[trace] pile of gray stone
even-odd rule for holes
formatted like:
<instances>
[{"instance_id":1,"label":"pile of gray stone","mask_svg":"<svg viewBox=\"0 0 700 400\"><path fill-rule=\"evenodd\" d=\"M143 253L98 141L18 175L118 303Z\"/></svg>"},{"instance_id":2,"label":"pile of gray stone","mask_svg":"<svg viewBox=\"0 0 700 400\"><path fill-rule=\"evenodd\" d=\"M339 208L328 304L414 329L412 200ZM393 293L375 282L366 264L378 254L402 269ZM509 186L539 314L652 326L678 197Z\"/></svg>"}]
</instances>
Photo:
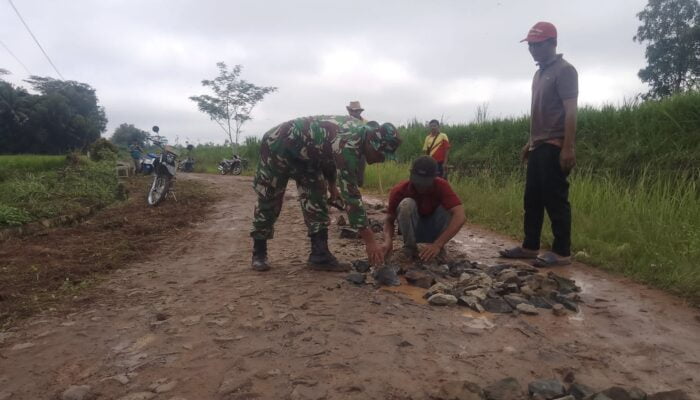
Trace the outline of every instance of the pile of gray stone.
<instances>
[{"instance_id":1,"label":"pile of gray stone","mask_svg":"<svg viewBox=\"0 0 700 400\"><path fill-rule=\"evenodd\" d=\"M406 265L389 265L374 271L372 275L375 284L395 285L400 284L399 275L403 275L408 284L426 289L425 297L430 304L438 306L462 305L477 312L537 314L542 310L549 310L557 315L564 315L568 312L577 312L581 301L579 294L581 289L574 281L551 272L544 275L536 268L524 263L508 263L489 265L462 260L441 264L424 264L417 262ZM369 265L364 261L353 262L356 271L350 274L347 279L358 284L367 282L365 275L369 270Z\"/></svg>"},{"instance_id":2,"label":"pile of gray stone","mask_svg":"<svg viewBox=\"0 0 700 400\"><path fill-rule=\"evenodd\" d=\"M530 382L524 391L517 379L510 377L501 380L483 388L473 382L465 381L450 381L442 385L430 398L436 400L523 400L527 399L536 400L687 400L691 399L682 390L664 391L649 395L637 387L627 388L616 386L603 390L595 390L588 386L571 380L563 383L556 379L543 379Z\"/></svg>"},{"instance_id":3,"label":"pile of gray stone","mask_svg":"<svg viewBox=\"0 0 700 400\"><path fill-rule=\"evenodd\" d=\"M578 312L578 304L581 300L579 295L580 289L574 281L551 272L546 275L540 274L538 269L527 264L519 263L488 265L470 262L465 260L423 269L413 269L406 271L406 277L408 282L425 284L424 275L428 274L441 276L441 280L428 288L425 295L429 303L435 305L445 305L462 304L477 312L510 313L515 311L525 314L539 314L538 309L549 309L558 314L563 314L566 310ZM455 279L446 279L451 276Z\"/></svg>"}]
</instances>

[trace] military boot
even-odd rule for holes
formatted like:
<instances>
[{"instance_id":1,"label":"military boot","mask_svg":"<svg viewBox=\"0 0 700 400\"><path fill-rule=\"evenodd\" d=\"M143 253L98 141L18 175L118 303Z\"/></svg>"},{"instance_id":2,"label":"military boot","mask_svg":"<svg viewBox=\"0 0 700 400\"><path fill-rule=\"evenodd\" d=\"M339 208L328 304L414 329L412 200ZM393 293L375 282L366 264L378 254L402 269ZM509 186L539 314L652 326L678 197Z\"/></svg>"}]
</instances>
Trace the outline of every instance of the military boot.
<instances>
[{"instance_id":1,"label":"military boot","mask_svg":"<svg viewBox=\"0 0 700 400\"><path fill-rule=\"evenodd\" d=\"M252 261L252 268L257 271L266 271L270 269L270 267L267 261L267 241L259 239L254 239L254 243Z\"/></svg>"},{"instance_id":2,"label":"military boot","mask_svg":"<svg viewBox=\"0 0 700 400\"><path fill-rule=\"evenodd\" d=\"M339 262L332 254L329 250L328 245L328 233L326 229L310 236L311 244L311 254L309 255L308 264L311 269L325 271L343 272L351 270L349 264Z\"/></svg>"}]
</instances>

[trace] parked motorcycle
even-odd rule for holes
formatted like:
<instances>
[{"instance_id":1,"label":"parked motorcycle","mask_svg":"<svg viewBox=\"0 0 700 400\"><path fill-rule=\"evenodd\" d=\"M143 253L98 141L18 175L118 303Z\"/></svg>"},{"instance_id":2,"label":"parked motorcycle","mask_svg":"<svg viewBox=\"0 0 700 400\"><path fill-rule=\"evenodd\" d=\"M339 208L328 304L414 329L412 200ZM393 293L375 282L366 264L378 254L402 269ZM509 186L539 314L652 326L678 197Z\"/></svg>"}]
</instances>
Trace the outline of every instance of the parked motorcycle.
<instances>
[{"instance_id":1,"label":"parked motorcycle","mask_svg":"<svg viewBox=\"0 0 700 400\"><path fill-rule=\"evenodd\" d=\"M189 157L184 160L180 161L178 164L178 169L179 171L188 172L194 172L194 166L195 162L194 158Z\"/></svg>"},{"instance_id":2,"label":"parked motorcycle","mask_svg":"<svg viewBox=\"0 0 700 400\"><path fill-rule=\"evenodd\" d=\"M141 160L140 168L140 172L145 175L150 175L154 170L154 160L159 156L154 153L147 153Z\"/></svg>"},{"instance_id":3,"label":"parked motorcycle","mask_svg":"<svg viewBox=\"0 0 700 400\"><path fill-rule=\"evenodd\" d=\"M164 199L174 183L177 167L177 154L174 148L165 144L161 137L157 135L159 130L159 126L155 126L151 129L157 134L151 139L155 145L161 149L161 153L153 160L153 167L155 175L151 188L148 193L147 200L149 205L154 206L158 204Z\"/></svg>"},{"instance_id":4,"label":"parked motorcycle","mask_svg":"<svg viewBox=\"0 0 700 400\"><path fill-rule=\"evenodd\" d=\"M234 155L233 159L223 159L219 164L218 169L221 175L225 175L229 174L236 175L240 175L247 164L247 160L238 156L239 155Z\"/></svg>"},{"instance_id":5,"label":"parked motorcycle","mask_svg":"<svg viewBox=\"0 0 700 400\"><path fill-rule=\"evenodd\" d=\"M186 148L187 152L186 154L186 158L178 163L178 171L189 172L194 172L195 159L192 155L194 148L193 144L187 144Z\"/></svg>"}]
</instances>

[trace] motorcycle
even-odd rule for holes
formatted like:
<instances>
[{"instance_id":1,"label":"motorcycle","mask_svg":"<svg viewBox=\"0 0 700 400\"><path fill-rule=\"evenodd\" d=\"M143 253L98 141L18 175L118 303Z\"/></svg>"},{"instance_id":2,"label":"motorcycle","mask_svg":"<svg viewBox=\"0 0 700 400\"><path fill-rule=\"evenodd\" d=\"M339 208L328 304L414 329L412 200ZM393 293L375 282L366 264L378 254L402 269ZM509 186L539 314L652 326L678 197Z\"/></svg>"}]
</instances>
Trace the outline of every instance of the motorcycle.
<instances>
[{"instance_id":1,"label":"motorcycle","mask_svg":"<svg viewBox=\"0 0 700 400\"><path fill-rule=\"evenodd\" d=\"M166 145L160 136L158 136L159 126L155 126L151 129L156 133L155 137L151 139L155 145L161 149L161 153L153 160L153 170L155 174L153 182L147 196L148 205L155 206L161 202L166 196L174 182L177 168L177 159L178 155L173 147Z\"/></svg>"},{"instance_id":2,"label":"motorcycle","mask_svg":"<svg viewBox=\"0 0 700 400\"><path fill-rule=\"evenodd\" d=\"M147 153L146 156L141 159L140 170L141 173L145 175L150 175L154 170L154 160L158 157L156 154L152 153Z\"/></svg>"},{"instance_id":3,"label":"motorcycle","mask_svg":"<svg viewBox=\"0 0 700 400\"><path fill-rule=\"evenodd\" d=\"M194 172L194 168L195 160L193 156L192 158L192 153L195 147L191 144L186 145L187 154L186 158L178 163L178 171L189 172Z\"/></svg>"},{"instance_id":4,"label":"motorcycle","mask_svg":"<svg viewBox=\"0 0 700 400\"><path fill-rule=\"evenodd\" d=\"M178 163L178 171L189 172L194 172L194 166L195 162L194 158L189 157L184 160L183 160Z\"/></svg>"},{"instance_id":5,"label":"motorcycle","mask_svg":"<svg viewBox=\"0 0 700 400\"><path fill-rule=\"evenodd\" d=\"M236 175L240 175L247 164L247 160L238 156L239 155L234 155L233 159L223 159L219 164L218 169L221 175L225 175L229 174Z\"/></svg>"}]
</instances>

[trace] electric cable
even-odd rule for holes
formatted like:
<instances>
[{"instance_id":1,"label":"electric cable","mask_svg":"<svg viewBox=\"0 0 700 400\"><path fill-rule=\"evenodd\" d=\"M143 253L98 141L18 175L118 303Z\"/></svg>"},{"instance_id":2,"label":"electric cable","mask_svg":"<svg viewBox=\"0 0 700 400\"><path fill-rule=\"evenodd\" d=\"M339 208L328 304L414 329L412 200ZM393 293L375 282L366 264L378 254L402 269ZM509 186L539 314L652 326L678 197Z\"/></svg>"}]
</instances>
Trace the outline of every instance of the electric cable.
<instances>
[{"instance_id":1,"label":"electric cable","mask_svg":"<svg viewBox=\"0 0 700 400\"><path fill-rule=\"evenodd\" d=\"M20 20L23 24L31 36L46 58L55 71L62 80L66 80L63 76L59 71L47 53L41 45L38 40L21 15L19 11L15 6L12 0L7 0L16 13Z\"/></svg>"}]
</instances>

